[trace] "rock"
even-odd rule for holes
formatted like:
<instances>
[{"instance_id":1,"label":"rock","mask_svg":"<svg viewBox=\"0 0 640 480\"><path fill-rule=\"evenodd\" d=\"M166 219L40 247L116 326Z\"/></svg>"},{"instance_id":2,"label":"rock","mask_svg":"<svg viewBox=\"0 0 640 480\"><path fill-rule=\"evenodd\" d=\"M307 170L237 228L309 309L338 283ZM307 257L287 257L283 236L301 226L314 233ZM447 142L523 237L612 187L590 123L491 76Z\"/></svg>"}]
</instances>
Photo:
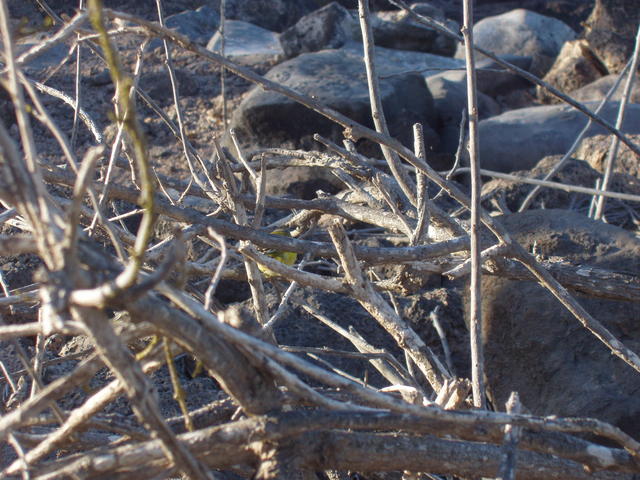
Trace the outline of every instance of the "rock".
<instances>
[{"instance_id":1,"label":"rock","mask_svg":"<svg viewBox=\"0 0 640 480\"><path fill-rule=\"evenodd\" d=\"M361 30L356 13L348 10L335 1L305 16L292 27L283 32L280 38L285 54L290 58L301 53L316 51L331 48L338 48L351 41L361 42ZM376 11L371 18L374 42L376 46L395 49L427 52L451 57L455 50L455 41L450 38L414 21L403 11ZM432 16L449 25L456 32L459 28L457 23L445 20L442 11L425 3L419 3L413 5L417 12Z\"/></svg>"},{"instance_id":2,"label":"rock","mask_svg":"<svg viewBox=\"0 0 640 480\"><path fill-rule=\"evenodd\" d=\"M159 70L149 71L143 74L141 79L146 91L151 97L164 103L165 101L173 102L171 93L172 89L170 78L167 72L163 69ZM192 73L184 69L178 68L174 68L174 72L177 80L178 90L181 96L187 97L196 95L199 91L199 86L196 79Z\"/></svg>"},{"instance_id":3,"label":"rock","mask_svg":"<svg viewBox=\"0 0 640 480\"><path fill-rule=\"evenodd\" d=\"M595 6L585 24L584 37L588 42L591 48L608 69L609 73L619 73L627 62L632 53L638 25L640 21L640 11L637 0L596 0Z\"/></svg>"},{"instance_id":4,"label":"rock","mask_svg":"<svg viewBox=\"0 0 640 480\"><path fill-rule=\"evenodd\" d=\"M529 93L529 82L521 77L506 70L491 59L486 58L477 62L476 81L480 111L480 118L485 118L499 114L507 105L507 109L518 108L531 105L533 99ZM434 96L443 99L443 80L446 80L446 85L457 84L455 88L456 94L460 98L452 103L442 102L435 107L439 114L439 125L440 129L445 124L452 127L452 134L457 144L461 108L466 108L466 71L461 67L427 77L428 86ZM508 55L502 58L519 67L527 70L531 64L531 58ZM447 118L443 124L443 113Z\"/></svg>"},{"instance_id":5,"label":"rock","mask_svg":"<svg viewBox=\"0 0 640 480\"><path fill-rule=\"evenodd\" d=\"M459 127L461 119L462 111L467 109L466 73L462 71L451 71L432 76L426 79L428 88L433 98L437 119L436 131L440 134L440 151L452 154L456 152L459 140ZM477 98L480 119L500 114L500 106L490 97L478 91Z\"/></svg>"},{"instance_id":6,"label":"rock","mask_svg":"<svg viewBox=\"0 0 640 480\"><path fill-rule=\"evenodd\" d=\"M574 91L569 95L576 100L582 102L593 102L600 101L606 97L607 93L615 83L619 75L615 74L610 74L597 80ZM636 75L630 99L631 103L640 103L640 75ZM611 98L614 101L620 101L624 90L624 85L627 83L625 78Z\"/></svg>"},{"instance_id":7,"label":"rock","mask_svg":"<svg viewBox=\"0 0 640 480\"><path fill-rule=\"evenodd\" d=\"M586 161L591 167L600 172L604 171L606 159L611 145L611 136L607 135L597 135L583 140L573 156ZM616 159L614 165L614 172L626 173L640 178L640 159L625 145L621 143L618 149ZM629 139L637 145L640 145L640 135L633 135L628 135Z\"/></svg>"},{"instance_id":8,"label":"rock","mask_svg":"<svg viewBox=\"0 0 640 480\"><path fill-rule=\"evenodd\" d=\"M382 47L404 50L410 50L427 52L445 56L451 56L455 53L457 42L453 39L413 20L405 10L399 11L382 11L375 14L372 24L375 44ZM427 3L413 3L412 8L416 13L435 18L446 25L455 32L459 31L459 25L455 22L446 19L442 10Z\"/></svg>"},{"instance_id":9,"label":"rock","mask_svg":"<svg viewBox=\"0 0 640 480\"><path fill-rule=\"evenodd\" d=\"M329 194L337 194L344 185L329 169L312 167L288 167L283 169L273 170L267 174L266 187L266 193L269 195L291 197L306 200L310 200L318 197L318 190Z\"/></svg>"},{"instance_id":10,"label":"rock","mask_svg":"<svg viewBox=\"0 0 640 480\"><path fill-rule=\"evenodd\" d=\"M425 78L441 73L448 69L456 69L465 67L463 60L446 57L428 53L413 51L408 51L376 47L376 63L379 75L381 78L399 74L405 72L414 72L419 73ZM346 49L362 57L363 52L363 48L361 44L352 43L344 46Z\"/></svg>"},{"instance_id":11,"label":"rock","mask_svg":"<svg viewBox=\"0 0 640 480\"><path fill-rule=\"evenodd\" d=\"M466 74L464 70L459 69L439 73L427 78L427 85L434 99L438 120L438 130L441 136L442 150L449 153L454 153L457 147L459 132L459 126L462 109L467 109L466 86ZM500 105L490 97L492 96L506 95L514 90L523 88L528 86L528 82L516 75L503 70L497 63L490 59L483 59L478 62L476 76L478 93L479 115L481 119L497 115L501 112ZM505 56L505 60L525 69L531 64L530 59L526 57Z\"/></svg>"},{"instance_id":12,"label":"rock","mask_svg":"<svg viewBox=\"0 0 640 480\"><path fill-rule=\"evenodd\" d=\"M483 184L482 191L483 205L489 209L496 203L502 208L506 207L509 213L518 210L534 185L502 179L493 179ZM553 188L542 188L528 209L567 209L587 215L593 196L588 194L567 191ZM549 180L565 184L593 188L597 179L602 179L602 173L589 165L586 161L570 158L561 170ZM637 226L628 211L620 208L620 204L615 201L607 201L605 214L608 223L636 231ZM640 182L637 177L624 173L614 173L611 179L610 190L618 192L640 195ZM530 178L543 179L547 174L561 159L563 155L556 155L543 158L533 169L515 172L515 175Z\"/></svg>"},{"instance_id":13,"label":"rock","mask_svg":"<svg viewBox=\"0 0 640 480\"><path fill-rule=\"evenodd\" d=\"M487 95L495 98L506 95L516 90L528 88L531 84L520 76L510 72L489 58L479 60L476 64L476 81L478 90ZM529 71L532 64L531 58L511 55L504 55L499 57L522 69Z\"/></svg>"},{"instance_id":14,"label":"rock","mask_svg":"<svg viewBox=\"0 0 640 480\"><path fill-rule=\"evenodd\" d=\"M226 0L225 9L225 17L229 19L240 20L252 23L265 29L277 32L281 32L295 23L303 16L317 9L319 4L314 0Z\"/></svg>"},{"instance_id":15,"label":"rock","mask_svg":"<svg viewBox=\"0 0 640 480\"><path fill-rule=\"evenodd\" d=\"M285 56L276 33L247 22L236 20L225 21L225 41L224 56L235 62L247 65L267 63L272 64L278 62ZM219 53L221 48L221 35L218 31L209 41L206 48L211 51Z\"/></svg>"},{"instance_id":16,"label":"rock","mask_svg":"<svg viewBox=\"0 0 640 480\"><path fill-rule=\"evenodd\" d=\"M584 39L566 42L548 73L544 76L544 81L555 87L561 91L567 93L573 91L594 81L606 74L606 69L589 48L588 44ZM539 100L543 103L560 103L559 99L541 87L537 85L536 93Z\"/></svg>"},{"instance_id":17,"label":"rock","mask_svg":"<svg viewBox=\"0 0 640 480\"><path fill-rule=\"evenodd\" d=\"M220 17L216 10L206 5L194 10L188 10L171 16L166 18L165 25L170 29L189 38L193 42L201 45L205 45L218 28L220 23ZM162 46L162 42L155 38L150 45L151 50Z\"/></svg>"},{"instance_id":18,"label":"rock","mask_svg":"<svg viewBox=\"0 0 640 480\"><path fill-rule=\"evenodd\" d=\"M355 37L358 26L356 18L346 9L337 2L332 2L327 5L303 17L294 25L283 32L280 36L280 41L286 57L290 58L300 54L325 49L332 49L341 47Z\"/></svg>"},{"instance_id":19,"label":"rock","mask_svg":"<svg viewBox=\"0 0 640 480\"><path fill-rule=\"evenodd\" d=\"M536 104L535 91L534 89L519 89L508 93L505 95L498 95L495 97L496 101L500 104L502 111L506 111L531 107L532 105Z\"/></svg>"},{"instance_id":20,"label":"rock","mask_svg":"<svg viewBox=\"0 0 640 480\"><path fill-rule=\"evenodd\" d=\"M506 401L512 391L517 391L523 404L534 414L586 417L595 417L614 424L633 436L640 434L640 405L637 401L640 390L640 377L636 371L616 356L577 321L554 297L535 282L513 281L499 276L483 276L482 308L485 325L483 336L486 375L489 395L496 408L503 409ZM614 270L623 273L637 274L640 268L640 243L631 232L564 210L536 210L500 217L502 222L520 244L544 257L559 256L571 263ZM575 295L579 302L620 340L633 351L640 351L640 303L612 301Z\"/></svg>"},{"instance_id":21,"label":"rock","mask_svg":"<svg viewBox=\"0 0 640 480\"><path fill-rule=\"evenodd\" d=\"M497 0L488 0L486 1L477 1L474 7L474 15L476 22L487 17L499 15L519 8L523 8L550 17L555 18L562 21L568 25L575 31L580 31L582 28L582 24L588 17L593 6L594 0ZM461 22L462 20L462 8L455 2L444 2L446 6L445 11L448 17Z\"/></svg>"},{"instance_id":22,"label":"rock","mask_svg":"<svg viewBox=\"0 0 640 480\"><path fill-rule=\"evenodd\" d=\"M475 44L497 55L507 54L531 57L535 63L539 65L535 70L536 74L543 74L558 54L564 43L575 38L575 32L567 25L559 20L541 15L524 9L517 9L498 16L485 18L473 26L473 33ZM459 43L455 56L457 58L464 58L464 46Z\"/></svg>"},{"instance_id":23,"label":"rock","mask_svg":"<svg viewBox=\"0 0 640 480\"><path fill-rule=\"evenodd\" d=\"M369 0L369 4L371 11L383 10L390 9L391 5L388 0ZM348 9L353 10L358 10L358 0L337 0L337 3ZM316 0L320 5L324 5L332 2L334 0Z\"/></svg>"},{"instance_id":24,"label":"rock","mask_svg":"<svg viewBox=\"0 0 640 480\"><path fill-rule=\"evenodd\" d=\"M266 77L302 93L313 96L326 105L337 110L359 122L372 126L369 97L364 66L358 46L304 54L282 63L269 71ZM343 128L322 116L279 94L256 87L249 92L233 115L231 126L236 129L239 139L244 145L266 147L319 148L319 144L311 138L316 132L341 144ZM411 145L411 126L418 121L424 124L427 144L436 147L437 137L429 126L435 124L432 99L421 74L404 72L430 65L445 64L454 60L423 53L376 49L382 103L391 135L397 137L407 145ZM375 147L370 153L380 155L379 148Z\"/></svg>"},{"instance_id":25,"label":"rock","mask_svg":"<svg viewBox=\"0 0 640 480\"><path fill-rule=\"evenodd\" d=\"M569 106L537 106L513 110L481 121L479 125L480 145L480 159L482 167L486 169L507 172L532 168L540 160L546 156L565 153L587 122L586 116ZM629 103L623 129L627 133L640 133L640 105ZM610 122L614 122L619 104L611 101L600 114ZM587 137L604 133L604 129L596 125L590 128ZM586 106L592 110L596 109L596 104L590 103Z\"/></svg>"}]
</instances>

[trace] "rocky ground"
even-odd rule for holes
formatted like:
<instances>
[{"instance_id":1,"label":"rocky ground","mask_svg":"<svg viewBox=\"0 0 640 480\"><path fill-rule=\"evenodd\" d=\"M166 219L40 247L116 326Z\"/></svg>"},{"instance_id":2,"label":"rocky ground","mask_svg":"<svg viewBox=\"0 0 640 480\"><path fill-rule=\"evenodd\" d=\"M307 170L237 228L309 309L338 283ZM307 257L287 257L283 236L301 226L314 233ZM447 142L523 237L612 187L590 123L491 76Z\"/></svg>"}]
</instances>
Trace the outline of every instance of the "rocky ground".
<instances>
[{"instance_id":1,"label":"rocky ground","mask_svg":"<svg viewBox=\"0 0 640 480\"><path fill-rule=\"evenodd\" d=\"M517 389L526 408L538 415L591 416L605 420L638 437L637 404L640 382L637 372L616 357L535 282L485 275L483 282L489 399L493 408L502 411L510 392ZM265 77L307 95L365 125L372 125L355 1L245 2L227 0L225 55ZM476 43L595 109L630 58L640 13L633 1L523 0L518 2L476 1ZM463 51L454 39L420 25L382 0L372 2L381 98L391 135L412 147L411 124L423 123L430 165L445 172L453 166L459 146L460 120L466 101ZM237 158L228 130L233 128L248 159L259 160L263 148L327 152L313 137L317 133L342 146L343 128L288 99L226 71L223 97L220 68L184 48L172 49L184 133L202 160L216 156L215 139ZM554 264L600 269L625 276L626 285L636 286L640 262L637 202L610 198L605 209L606 224L586 217L593 209L592 194L544 188L523 213L517 212L534 186L486 175L482 206L502 221L516 240L539 259ZM560 160L586 125L586 118L539 87L507 71L491 59L479 57L478 69L481 160L484 169L542 180ZM371 268L371 274L395 284L390 302L456 377L469 378L470 357L465 317L468 307L466 278L453 279L420 263L414 271L398 265ZM161 43L155 40L143 54L138 83L152 102L137 99L138 116L147 139L152 166L171 201L209 213L213 208L195 194L178 199L191 174L181 144L157 110L177 124L178 118ZM403 352L357 301L344 295L303 288L295 292L274 332L278 345L353 350L352 344L299 306L312 306L345 329L353 328L373 345L404 361ZM112 121L114 89L107 67L91 48L83 44L79 69L82 107L95 126L93 133L81 119L74 129L74 110L54 95L41 94L42 102L59 128L74 139L73 150L79 155L103 138L110 145L116 134ZM267 194L288 200L311 200L339 196L351 185L328 170L306 166L268 170ZM635 293L599 296L573 285L572 290L590 313L635 352L640 346ZM163 2L168 25L203 47L219 49L219 0L179 0ZM593 189L603 172L610 139L601 126L593 126L552 181ZM24 66L26 76L73 97L77 79L75 60L63 61L73 43L71 39ZM93 347L86 337L55 336L44 344L44 383L69 372ZM207 374L191 378L194 360L184 352L176 357L190 410L228 400L218 383ZM10 2L9 9L22 51L50 35L42 10L35 4ZM1 257L2 280L8 294L28 289L41 262L36 255ZM353 243L370 247L406 245L406 237L350 218L345 224ZM631 195L640 195L638 157L622 145L609 189ZM224 275L215 295L221 308L238 303L249 305L251 294L236 255L237 268ZM21 348L29 358L36 352L35 336L1 343L0 361L14 379L27 378L18 355ZM385 386L385 379L363 360L328 355L321 361L375 387ZM461 0L423 2L415 8L458 33L462 11ZM52 167L65 164L63 152L46 127L34 121L34 133L41 162ZM126 72L134 72L143 35L128 30L113 37ZM165 419L180 415L165 366L151 374ZM105 368L85 386L60 399L60 408L69 411L85 403L88 395L114 378ZM105 0L105 6L151 20L158 19L155 1ZM622 129L637 146L640 135L640 86L633 90ZM36 321L38 307L19 305L2 310L4 323L19 324ZM428 190L438 208L465 221L467 216L432 183ZM288 284L276 279L266 281L268 312L274 313ZM11 100L0 92L0 114L12 137L19 138ZM104 408L104 418L132 417L129 402L123 397ZM185 286L196 297L206 290L211 272L190 275ZM376 166L382 157L378 145L358 140L355 147ZM187 261L206 263L211 246L194 240ZM20 404L19 394L2 378L4 413ZM341 272L331 260L315 259L311 271L335 276ZM71 2L50 0L48 6L65 19L76 13ZM463 147L462 166L452 177L459 189L470 190ZM327 242L326 218L320 218L306 239ZM167 237L178 222L161 217L154 241ZM267 208L263 226L287 216L291 209ZM114 182L132 185L126 160L114 173ZM112 216L136 207L121 200L110 205ZM614 123L620 103L610 103L601 114ZM14 451L5 444L0 469L15 459ZM5 222L2 233L10 235L22 230L19 223ZM130 235L136 231L137 221L125 220L121 227ZM68 187L51 186L54 196L69 197ZM434 318L448 340L446 347L434 325ZM220 473L220 478L238 478L239 471ZM224 126L223 104L228 111L228 128ZM101 182L107 174L106 164L99 171ZM148 338L130 348L139 351ZM612 99L620 101L622 85Z\"/></svg>"}]
</instances>

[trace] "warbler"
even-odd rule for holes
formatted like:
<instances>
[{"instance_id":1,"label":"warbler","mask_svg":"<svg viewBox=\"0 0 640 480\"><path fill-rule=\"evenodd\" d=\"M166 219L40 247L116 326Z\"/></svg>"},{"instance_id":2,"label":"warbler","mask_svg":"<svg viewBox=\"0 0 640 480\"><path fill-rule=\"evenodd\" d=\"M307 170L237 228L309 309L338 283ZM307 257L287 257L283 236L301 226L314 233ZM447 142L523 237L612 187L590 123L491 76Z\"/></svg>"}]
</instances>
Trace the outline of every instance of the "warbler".
<instances>
[{"instance_id":1,"label":"warbler","mask_svg":"<svg viewBox=\"0 0 640 480\"><path fill-rule=\"evenodd\" d=\"M42 32L49 30L53 27L53 19L47 15L41 19L38 17L39 22L26 16L21 17L14 29L18 38L26 37L35 33Z\"/></svg>"},{"instance_id":2,"label":"warbler","mask_svg":"<svg viewBox=\"0 0 640 480\"><path fill-rule=\"evenodd\" d=\"M273 249L261 250L261 252L277 260L286 265L291 266L297 261L297 253L288 251L280 251ZM258 264L259 269L267 279L279 276L277 273L262 265ZM282 229L278 229L269 233L276 235L291 237L290 233L286 230Z\"/></svg>"}]
</instances>

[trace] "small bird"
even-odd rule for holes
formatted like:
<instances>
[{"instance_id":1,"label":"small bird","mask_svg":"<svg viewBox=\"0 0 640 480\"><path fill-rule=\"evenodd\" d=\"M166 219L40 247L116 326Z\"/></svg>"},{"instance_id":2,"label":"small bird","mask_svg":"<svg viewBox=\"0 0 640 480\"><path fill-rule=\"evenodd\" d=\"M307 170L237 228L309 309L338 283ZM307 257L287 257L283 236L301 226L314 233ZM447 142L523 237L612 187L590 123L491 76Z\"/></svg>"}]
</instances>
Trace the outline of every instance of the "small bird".
<instances>
[{"instance_id":1,"label":"small bird","mask_svg":"<svg viewBox=\"0 0 640 480\"><path fill-rule=\"evenodd\" d=\"M297 253L288 251L280 251L272 249L267 250L261 250L261 252L275 259L288 266L294 265L297 260ZM258 267L267 279L280 276L277 273L258 263ZM282 229L278 229L271 232L271 234L289 237L291 237L290 233L286 230Z\"/></svg>"},{"instance_id":2,"label":"small bird","mask_svg":"<svg viewBox=\"0 0 640 480\"><path fill-rule=\"evenodd\" d=\"M17 24L14 28L17 38L25 37L33 34L50 30L53 26L53 19L47 15L43 18L34 19L24 16L20 18Z\"/></svg>"}]
</instances>

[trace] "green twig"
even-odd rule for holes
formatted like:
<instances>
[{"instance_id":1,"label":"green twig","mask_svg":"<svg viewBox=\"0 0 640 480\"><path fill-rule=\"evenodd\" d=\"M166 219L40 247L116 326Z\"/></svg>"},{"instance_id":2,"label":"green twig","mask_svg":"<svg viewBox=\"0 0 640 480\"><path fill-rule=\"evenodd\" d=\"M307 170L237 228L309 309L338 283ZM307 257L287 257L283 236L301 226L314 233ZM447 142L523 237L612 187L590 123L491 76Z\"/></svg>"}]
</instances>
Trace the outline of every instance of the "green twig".
<instances>
[{"instance_id":1,"label":"green twig","mask_svg":"<svg viewBox=\"0 0 640 480\"><path fill-rule=\"evenodd\" d=\"M139 228L129 264L116 281L116 288L111 291L114 296L120 291L131 286L135 283L143 261L143 256L152 234L155 219L154 214L154 179L150 165L146 140L136 116L135 104L130 93L133 86L133 80L125 74L122 67L116 50L110 40L104 22L102 0L89 0L88 4L89 16L93 28L97 31L100 45L104 53L112 80L116 87L116 120L122 123L132 143L134 156L138 169L141 185L141 192L139 204L144 210L143 217Z\"/></svg>"}]
</instances>

